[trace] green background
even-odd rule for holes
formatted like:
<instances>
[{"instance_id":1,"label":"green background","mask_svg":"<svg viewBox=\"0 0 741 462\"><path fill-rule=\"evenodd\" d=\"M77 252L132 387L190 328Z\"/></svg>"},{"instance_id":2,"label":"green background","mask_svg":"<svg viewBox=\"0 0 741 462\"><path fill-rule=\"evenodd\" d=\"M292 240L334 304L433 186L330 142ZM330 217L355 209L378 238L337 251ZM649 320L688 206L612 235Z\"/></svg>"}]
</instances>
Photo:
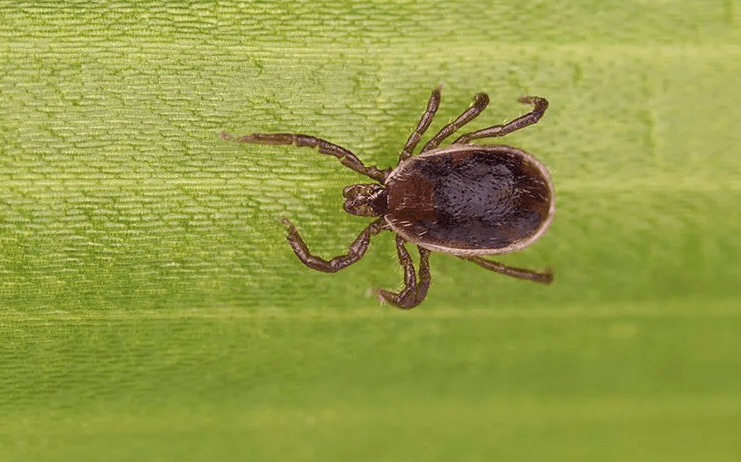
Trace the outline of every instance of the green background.
<instances>
[{"instance_id":1,"label":"green background","mask_svg":"<svg viewBox=\"0 0 741 462\"><path fill-rule=\"evenodd\" d=\"M737 1L507 1L397 2L14 2L0 3L0 461L59 460L399 460L737 461L741 455L741 158L741 3ZM433 87L443 83L443 102L431 132L462 112L476 92L488 91L493 101L471 129L506 121L528 110L515 101L522 93L547 97L552 104L542 121L503 140L537 155L550 168L557 191L557 216L547 235L528 250L499 259L513 265L555 269L556 283L542 286L499 276L452 257L436 254L431 257L433 281L427 302L409 313L378 304L370 288L398 288L402 277L389 232L376 237L365 259L338 274L326 275L302 267L287 245L280 217L291 218L318 255L341 254L369 220L341 213L341 188L366 179L307 149L237 145L219 140L217 132L294 131L318 135L355 151L368 165L393 166Z\"/></svg>"}]
</instances>

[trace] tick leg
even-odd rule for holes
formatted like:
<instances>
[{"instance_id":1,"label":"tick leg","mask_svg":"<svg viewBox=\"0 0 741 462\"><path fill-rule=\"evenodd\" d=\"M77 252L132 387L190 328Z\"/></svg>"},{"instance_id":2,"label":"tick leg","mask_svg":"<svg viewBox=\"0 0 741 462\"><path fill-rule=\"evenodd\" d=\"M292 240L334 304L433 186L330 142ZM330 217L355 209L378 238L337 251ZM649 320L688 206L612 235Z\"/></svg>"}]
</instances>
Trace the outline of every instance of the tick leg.
<instances>
[{"instance_id":1,"label":"tick leg","mask_svg":"<svg viewBox=\"0 0 741 462\"><path fill-rule=\"evenodd\" d=\"M411 309L418 305L425 299L431 280L429 261L430 250L418 246L420 257L419 284L415 275L415 269L411 257L405 248L403 238L397 235L396 242L397 250L400 263L404 268L405 273L404 282L404 288L399 293L395 293L381 289L377 289L378 298L383 302L391 304L401 309Z\"/></svg>"},{"instance_id":2,"label":"tick leg","mask_svg":"<svg viewBox=\"0 0 741 462\"><path fill-rule=\"evenodd\" d=\"M336 272L356 262L363 257L368 248L371 236L378 234L383 228L384 223L383 218L376 220L361 232L354 242L350 245L348 253L328 260L312 255L295 227L289 220L284 218L282 221L288 228L288 233L287 240L297 256L305 265L315 270L331 273Z\"/></svg>"},{"instance_id":3,"label":"tick leg","mask_svg":"<svg viewBox=\"0 0 741 462\"><path fill-rule=\"evenodd\" d=\"M441 86L437 86L433 91L429 99L427 108L425 112L422 116L414 132L410 136L406 143L406 144L399 157L399 162L411 157L413 151L419 142L422 136L426 131L431 123L435 114L439 107L441 96Z\"/></svg>"},{"instance_id":4,"label":"tick leg","mask_svg":"<svg viewBox=\"0 0 741 462\"><path fill-rule=\"evenodd\" d=\"M473 132L464 134L454 141L453 144L467 144L472 140L493 137L500 137L513 132L530 125L537 123L544 114L549 104L545 98L538 97L524 96L517 100L524 104L531 104L535 107L531 112L515 119L510 122L503 125L497 125Z\"/></svg>"},{"instance_id":5,"label":"tick leg","mask_svg":"<svg viewBox=\"0 0 741 462\"><path fill-rule=\"evenodd\" d=\"M484 259L480 257L459 257L472 262L486 269L516 278L529 280L540 283L549 284L553 282L553 273L550 269L545 271L537 271L509 266L496 262Z\"/></svg>"},{"instance_id":6,"label":"tick leg","mask_svg":"<svg viewBox=\"0 0 741 462\"><path fill-rule=\"evenodd\" d=\"M480 93L475 96L471 106L452 122L445 126L431 139L425 144L421 151L422 152L428 151L435 148L444 140L466 124L474 119L485 109L489 102L488 94Z\"/></svg>"},{"instance_id":7,"label":"tick leg","mask_svg":"<svg viewBox=\"0 0 741 462\"><path fill-rule=\"evenodd\" d=\"M254 144L291 145L295 145L299 147L310 147L318 150L318 152L336 157L345 166L359 173L367 176L383 184L386 177L390 173L391 168L382 170L376 166L366 167L351 151L322 139L307 135L300 134L280 133L265 134L259 133L235 137L223 132L219 135L226 140L239 143Z\"/></svg>"}]
</instances>

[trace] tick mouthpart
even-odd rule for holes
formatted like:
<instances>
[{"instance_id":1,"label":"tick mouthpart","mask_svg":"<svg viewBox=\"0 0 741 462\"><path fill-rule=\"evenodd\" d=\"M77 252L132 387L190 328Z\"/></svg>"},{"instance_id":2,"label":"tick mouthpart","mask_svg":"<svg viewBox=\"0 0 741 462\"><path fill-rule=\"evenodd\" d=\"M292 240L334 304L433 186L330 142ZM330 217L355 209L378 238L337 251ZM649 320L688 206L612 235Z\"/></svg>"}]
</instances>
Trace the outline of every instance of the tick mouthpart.
<instances>
[{"instance_id":1,"label":"tick mouthpart","mask_svg":"<svg viewBox=\"0 0 741 462\"><path fill-rule=\"evenodd\" d=\"M387 208L386 202L387 196L386 190L380 185L376 184L358 184L345 187L343 190L343 197L345 197L344 209L347 213L358 216L379 216L384 214Z\"/></svg>"}]
</instances>

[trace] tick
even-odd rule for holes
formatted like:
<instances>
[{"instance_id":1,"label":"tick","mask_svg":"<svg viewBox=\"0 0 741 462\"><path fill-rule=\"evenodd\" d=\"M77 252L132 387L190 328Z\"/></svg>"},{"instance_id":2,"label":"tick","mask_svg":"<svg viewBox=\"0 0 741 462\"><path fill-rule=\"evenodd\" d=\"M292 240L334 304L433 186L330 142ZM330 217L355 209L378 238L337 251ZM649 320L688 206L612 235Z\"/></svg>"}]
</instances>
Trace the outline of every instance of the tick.
<instances>
[{"instance_id":1,"label":"tick","mask_svg":"<svg viewBox=\"0 0 741 462\"><path fill-rule=\"evenodd\" d=\"M371 237L385 230L395 233L398 259L404 270L404 287L399 293L377 289L379 300L403 309L412 309L425 299L431 280L429 257L432 251L456 256L489 270L517 278L548 284L553 280L552 270L538 271L508 266L482 257L486 255L500 255L522 250L543 236L552 221L555 210L554 189L547 168L531 154L511 146L471 144L473 140L500 137L539 122L549 105L546 98L523 96L517 101L534 106L532 111L507 123L463 134L447 147L438 147L442 142L479 115L490 102L486 93L477 93L471 106L428 141L417 156L412 154L431 123L440 103L441 94L439 86L432 92L425 112L402 150L396 167L380 169L376 166L366 167L351 151L322 139L302 134L279 133L267 134L259 133L236 137L221 132L222 138L239 143L306 146L335 157L345 166L372 179L376 183L351 185L343 188L344 210L351 215L377 218L361 232L345 254L326 260L312 254L295 227L288 219L282 219L288 230L287 240L297 256L307 267L332 274L362 259L368 249ZM412 259L405 247L406 242L416 245L419 252L419 272L417 277Z\"/></svg>"}]
</instances>

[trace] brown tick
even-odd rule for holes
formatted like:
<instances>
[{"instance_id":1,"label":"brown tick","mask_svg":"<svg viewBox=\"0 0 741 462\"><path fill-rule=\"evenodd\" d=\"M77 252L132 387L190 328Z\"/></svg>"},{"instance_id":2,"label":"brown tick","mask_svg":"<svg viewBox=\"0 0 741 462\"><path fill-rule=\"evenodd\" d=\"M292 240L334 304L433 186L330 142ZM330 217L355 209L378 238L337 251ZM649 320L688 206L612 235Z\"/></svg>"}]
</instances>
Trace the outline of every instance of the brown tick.
<instances>
[{"instance_id":1,"label":"brown tick","mask_svg":"<svg viewBox=\"0 0 741 462\"><path fill-rule=\"evenodd\" d=\"M371 237L386 229L395 233L398 257L405 274L403 290L397 293L379 289L377 293L381 301L403 309L413 308L424 300L430 283L429 255L433 251L449 254L474 263L486 269L514 277L549 284L554 279L551 270L537 271L513 267L482 258L486 255L501 255L522 250L543 236L553 219L555 208L554 188L546 168L532 155L511 146L470 144L473 140L503 136L538 122L548 107L548 100L539 97L523 96L518 102L534 105L532 111L505 124L493 126L461 135L450 146L439 148L440 143L479 115L490 102L486 93L477 93L470 108L444 127L425 144L417 157L411 154L430 124L439 106L441 95L439 86L431 94L427 108L403 149L396 168L379 169L375 166L367 167L349 150L313 136L286 133L254 134L236 137L221 132L223 139L241 143L307 146L339 159L343 165L378 182L346 186L343 191L345 212L358 216L379 217L363 230L350 246L347 254L325 260L312 254L294 226L288 219L282 219L288 230L288 241L298 258L308 267L323 272L336 272L358 261L367 251ZM416 245L420 255L419 281L416 276L412 260L405 247L406 242Z\"/></svg>"}]
</instances>

